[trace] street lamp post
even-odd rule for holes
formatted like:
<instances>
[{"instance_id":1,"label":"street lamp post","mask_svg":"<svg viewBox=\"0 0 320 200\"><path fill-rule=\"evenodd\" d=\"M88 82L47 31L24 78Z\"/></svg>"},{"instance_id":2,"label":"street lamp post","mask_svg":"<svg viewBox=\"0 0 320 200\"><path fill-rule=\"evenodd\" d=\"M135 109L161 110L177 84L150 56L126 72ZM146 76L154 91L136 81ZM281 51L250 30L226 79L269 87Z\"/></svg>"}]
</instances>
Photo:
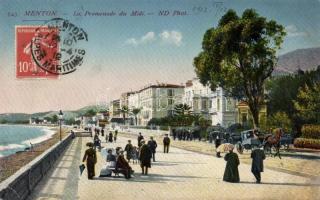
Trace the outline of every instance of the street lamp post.
<instances>
[{"instance_id":1,"label":"street lamp post","mask_svg":"<svg viewBox=\"0 0 320 200\"><path fill-rule=\"evenodd\" d=\"M62 139L62 126L63 114L61 110L60 110L58 115L60 124L60 142Z\"/></svg>"}]
</instances>

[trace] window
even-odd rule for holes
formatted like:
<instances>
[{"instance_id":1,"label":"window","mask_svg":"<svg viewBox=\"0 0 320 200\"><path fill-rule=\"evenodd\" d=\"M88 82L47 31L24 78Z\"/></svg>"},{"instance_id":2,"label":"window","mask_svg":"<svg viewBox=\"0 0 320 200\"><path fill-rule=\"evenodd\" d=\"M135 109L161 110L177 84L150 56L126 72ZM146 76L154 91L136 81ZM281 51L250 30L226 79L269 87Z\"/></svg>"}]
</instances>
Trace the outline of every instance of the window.
<instances>
[{"instance_id":1,"label":"window","mask_svg":"<svg viewBox=\"0 0 320 200\"><path fill-rule=\"evenodd\" d=\"M194 100L193 105L194 105L194 109L197 110L198 110L198 100Z\"/></svg>"},{"instance_id":2,"label":"window","mask_svg":"<svg viewBox=\"0 0 320 200\"><path fill-rule=\"evenodd\" d=\"M174 104L174 100L172 99L168 99L168 105L170 105Z\"/></svg>"},{"instance_id":3,"label":"window","mask_svg":"<svg viewBox=\"0 0 320 200\"><path fill-rule=\"evenodd\" d=\"M226 111L233 111L234 109L232 100L230 98L226 98L226 102L227 100L226 105Z\"/></svg>"},{"instance_id":4,"label":"window","mask_svg":"<svg viewBox=\"0 0 320 200\"><path fill-rule=\"evenodd\" d=\"M209 108L212 108L212 100L209 100Z\"/></svg>"},{"instance_id":5,"label":"window","mask_svg":"<svg viewBox=\"0 0 320 200\"><path fill-rule=\"evenodd\" d=\"M218 97L217 102L217 111L220 111L220 99Z\"/></svg>"},{"instance_id":6,"label":"window","mask_svg":"<svg viewBox=\"0 0 320 200\"><path fill-rule=\"evenodd\" d=\"M206 110L207 108L207 101L205 99L201 101L201 103L202 105L201 104L202 110Z\"/></svg>"},{"instance_id":7,"label":"window","mask_svg":"<svg viewBox=\"0 0 320 200\"><path fill-rule=\"evenodd\" d=\"M168 89L167 92L167 96L171 96L170 97L174 96L174 92L173 89Z\"/></svg>"}]
</instances>

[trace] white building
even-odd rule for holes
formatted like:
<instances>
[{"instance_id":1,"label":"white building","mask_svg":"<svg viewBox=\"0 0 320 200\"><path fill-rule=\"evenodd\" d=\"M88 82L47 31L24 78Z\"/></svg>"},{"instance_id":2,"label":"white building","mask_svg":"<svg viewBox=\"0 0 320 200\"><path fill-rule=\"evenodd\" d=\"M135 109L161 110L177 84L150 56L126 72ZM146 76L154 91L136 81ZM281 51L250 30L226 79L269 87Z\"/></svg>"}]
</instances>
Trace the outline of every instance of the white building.
<instances>
[{"instance_id":1,"label":"white building","mask_svg":"<svg viewBox=\"0 0 320 200\"><path fill-rule=\"evenodd\" d=\"M212 121L212 125L220 124L222 126L227 127L237 121L236 118L237 117L236 100L230 97L226 97L224 92L222 88L218 87L215 91L211 91L210 87L202 85L197 78L193 79L188 81L187 80L184 95L184 103L188 104L192 108L192 112L196 114L200 114L207 119Z\"/></svg>"},{"instance_id":2,"label":"white building","mask_svg":"<svg viewBox=\"0 0 320 200\"><path fill-rule=\"evenodd\" d=\"M146 125L153 118L162 118L173 114L174 105L179 104L183 102L184 86L179 85L167 84L157 84L153 85L150 85L140 90L129 96L128 101L128 106L130 109L135 108L141 108L141 112L138 116L138 125Z\"/></svg>"}]
</instances>

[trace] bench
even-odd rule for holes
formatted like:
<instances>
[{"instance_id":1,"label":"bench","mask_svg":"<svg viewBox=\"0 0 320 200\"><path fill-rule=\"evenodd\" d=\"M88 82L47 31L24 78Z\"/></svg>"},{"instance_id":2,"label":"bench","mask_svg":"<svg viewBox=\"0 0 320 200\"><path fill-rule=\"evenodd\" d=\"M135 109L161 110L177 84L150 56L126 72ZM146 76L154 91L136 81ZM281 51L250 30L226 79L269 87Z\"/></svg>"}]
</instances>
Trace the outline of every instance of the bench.
<instances>
[{"instance_id":1,"label":"bench","mask_svg":"<svg viewBox=\"0 0 320 200\"><path fill-rule=\"evenodd\" d=\"M127 171L125 169L119 168L118 169L114 168L109 168L112 172L113 174L114 172L115 177L120 177L119 174L120 173L124 173ZM135 171L131 170L130 176L131 178L131 176L134 172Z\"/></svg>"}]
</instances>

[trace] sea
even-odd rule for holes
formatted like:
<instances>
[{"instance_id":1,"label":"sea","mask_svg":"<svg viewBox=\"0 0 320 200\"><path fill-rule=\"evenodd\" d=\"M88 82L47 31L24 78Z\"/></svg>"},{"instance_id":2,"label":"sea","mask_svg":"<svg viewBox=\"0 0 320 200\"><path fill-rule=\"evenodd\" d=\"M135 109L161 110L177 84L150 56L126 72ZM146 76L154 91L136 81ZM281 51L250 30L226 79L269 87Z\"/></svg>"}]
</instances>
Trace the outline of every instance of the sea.
<instances>
[{"instance_id":1,"label":"sea","mask_svg":"<svg viewBox=\"0 0 320 200\"><path fill-rule=\"evenodd\" d=\"M25 150L25 148L30 147L32 143L33 145L44 141L52 137L55 132L47 127L34 126L20 125L0 125L0 157L4 157L13 154L17 153L16 152Z\"/></svg>"}]
</instances>

